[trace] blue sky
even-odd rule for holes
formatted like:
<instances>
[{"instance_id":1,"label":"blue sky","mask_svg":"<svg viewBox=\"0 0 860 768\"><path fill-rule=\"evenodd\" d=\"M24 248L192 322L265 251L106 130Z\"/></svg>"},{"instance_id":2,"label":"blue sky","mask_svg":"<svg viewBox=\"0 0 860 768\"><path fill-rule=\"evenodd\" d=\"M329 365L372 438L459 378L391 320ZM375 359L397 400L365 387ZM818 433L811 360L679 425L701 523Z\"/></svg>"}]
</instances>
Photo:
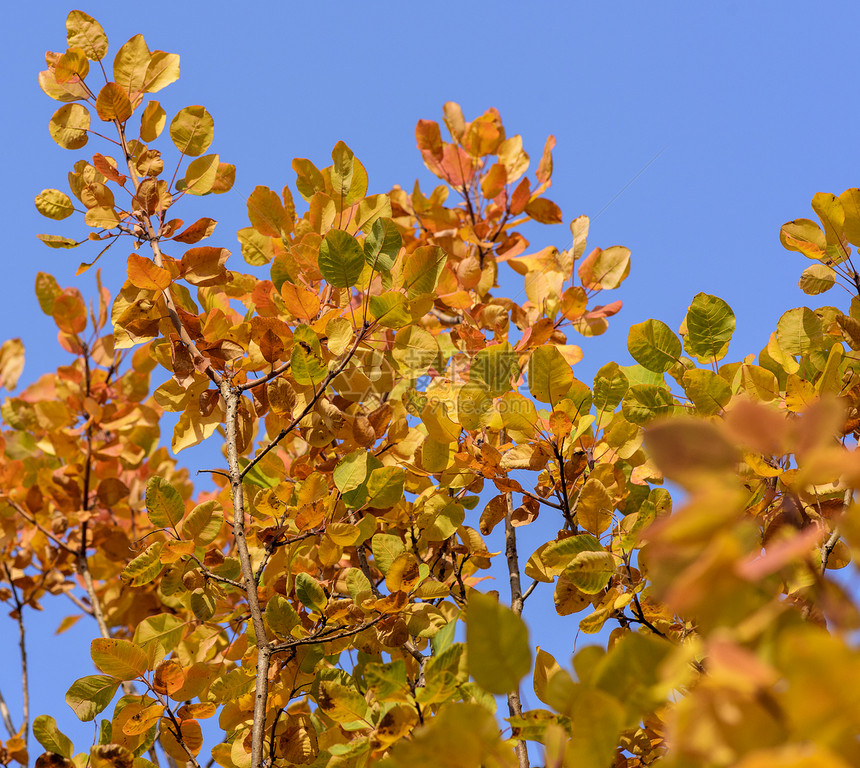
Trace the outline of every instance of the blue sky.
<instances>
[{"instance_id":1,"label":"blue sky","mask_svg":"<svg viewBox=\"0 0 860 768\"><path fill-rule=\"evenodd\" d=\"M430 179L415 148L414 125L419 118L440 120L444 101L458 101L468 119L496 106L510 134L520 133L535 163L548 133L556 136L554 184L548 196L561 206L566 225L536 229L531 247L569 244L567 222L582 213L592 216L591 246L625 245L632 250L632 273L616 295L625 305L604 336L581 343L586 356L574 372L586 382L609 359L627 365L626 329L652 316L677 329L693 296L701 290L728 300L739 321L729 360L760 351L783 311L810 302L796 286L806 259L779 246L779 225L790 219L813 216L808 204L813 194L860 185L855 134L858 116L853 89L860 4L848 0L828 2L513 2L211 3L150 0L145 3L88 2L79 6L104 24L114 52L131 34L143 33L151 47L178 53L182 56L182 79L157 96L170 114L189 104L205 104L216 120L213 150L238 167L236 188L227 195L194 201L200 213L220 220L211 244L226 245L240 261L234 232L247 224L244 201L255 185L293 186L292 157L307 157L324 167L337 140L344 139L368 169L373 193ZM35 240L36 233L80 235L84 225L42 219L31 201L44 188L66 188L65 175L79 155L56 147L46 129L57 104L43 95L35 81L46 50L65 49L65 15L72 6L50 0L17 4L3 11L8 30L0 54L4 76L3 179L4 278L0 283L0 340L20 335L28 348L23 384L68 359L55 344L56 326L40 312L31 287L40 269L93 296L93 275L73 278L78 262L94 257L95 250L50 251ZM80 746L92 736L60 701L71 680L85 673L68 662L95 632L86 621L56 641L49 632L71 603L41 615L30 636L34 681L32 711L54 713ZM0 633L0 688L16 712L16 640L12 624ZM102 259L105 282L117 292L129 248L121 243ZM559 628L554 643L561 659L570 651L573 631ZM528 603L530 613L551 605L551 590L544 588ZM502 293L519 292L522 278L503 269ZM817 302L845 304L838 288ZM193 222L194 209L181 216Z\"/></svg>"}]
</instances>

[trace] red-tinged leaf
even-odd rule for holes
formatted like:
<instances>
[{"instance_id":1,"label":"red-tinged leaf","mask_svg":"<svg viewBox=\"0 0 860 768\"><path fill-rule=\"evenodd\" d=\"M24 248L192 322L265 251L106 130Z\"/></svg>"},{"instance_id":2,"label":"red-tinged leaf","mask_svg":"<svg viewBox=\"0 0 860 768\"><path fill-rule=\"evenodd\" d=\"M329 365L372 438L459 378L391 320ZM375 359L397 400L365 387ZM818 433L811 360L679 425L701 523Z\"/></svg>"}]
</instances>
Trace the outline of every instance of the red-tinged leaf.
<instances>
[{"instance_id":1,"label":"red-tinged leaf","mask_svg":"<svg viewBox=\"0 0 860 768\"><path fill-rule=\"evenodd\" d=\"M186 244L194 244L210 236L213 232L217 223L214 219L208 218L201 218L188 227L182 232L176 235L172 238L174 241Z\"/></svg>"},{"instance_id":2,"label":"red-tinged leaf","mask_svg":"<svg viewBox=\"0 0 860 768\"><path fill-rule=\"evenodd\" d=\"M553 168L552 151L556 144L555 136L549 135L546 141L541 159L535 173L537 180L542 184L547 184L551 179Z\"/></svg>"},{"instance_id":3,"label":"red-tinged leaf","mask_svg":"<svg viewBox=\"0 0 860 768\"><path fill-rule=\"evenodd\" d=\"M93 166L103 175L108 179L117 183L122 186L127 180L126 176L119 173L116 167L116 161L109 159L98 153L93 156Z\"/></svg>"},{"instance_id":4,"label":"red-tinged leaf","mask_svg":"<svg viewBox=\"0 0 860 768\"><path fill-rule=\"evenodd\" d=\"M562 213L559 207L553 202L545 198L538 198L528 203L525 208L525 212L534 220L544 224L557 224L562 222Z\"/></svg>"},{"instance_id":5,"label":"red-tinged leaf","mask_svg":"<svg viewBox=\"0 0 860 768\"><path fill-rule=\"evenodd\" d=\"M147 290L166 290L171 282L171 276L169 271L156 265L152 260L132 253L128 258L127 265L127 274L130 281L135 287Z\"/></svg>"},{"instance_id":6,"label":"red-tinged leaf","mask_svg":"<svg viewBox=\"0 0 860 768\"><path fill-rule=\"evenodd\" d=\"M255 230L264 236L277 237L287 236L292 228L292 223L287 216L279 196L272 190L264 186L256 186L247 200L247 208L250 223Z\"/></svg>"},{"instance_id":7,"label":"red-tinged leaf","mask_svg":"<svg viewBox=\"0 0 860 768\"><path fill-rule=\"evenodd\" d=\"M293 284L285 281L281 287L280 293L288 311L297 319L310 320L316 317L320 309L320 300L317 294L301 286Z\"/></svg>"},{"instance_id":8,"label":"red-tinged leaf","mask_svg":"<svg viewBox=\"0 0 860 768\"><path fill-rule=\"evenodd\" d=\"M221 194L231 190L235 182L235 177L236 169L234 165L227 163L219 162L215 180L210 190L211 194Z\"/></svg>"},{"instance_id":9,"label":"red-tinged leaf","mask_svg":"<svg viewBox=\"0 0 860 768\"><path fill-rule=\"evenodd\" d=\"M59 329L67 334L76 334L81 332L86 328L87 320L87 314L86 307L80 292L76 289L69 288L64 290L62 294L55 299L52 309L52 315Z\"/></svg>"},{"instance_id":10,"label":"red-tinged leaf","mask_svg":"<svg viewBox=\"0 0 860 768\"><path fill-rule=\"evenodd\" d=\"M451 144L444 144L440 166L442 177L454 187L462 188L469 185L477 169L476 162L463 147Z\"/></svg>"},{"instance_id":11,"label":"red-tinged leaf","mask_svg":"<svg viewBox=\"0 0 860 768\"><path fill-rule=\"evenodd\" d=\"M131 116L133 112L131 103L125 90L115 82L108 82L101 88L96 101L96 110L100 119L107 122L116 121L123 123Z\"/></svg>"},{"instance_id":12,"label":"red-tinged leaf","mask_svg":"<svg viewBox=\"0 0 860 768\"><path fill-rule=\"evenodd\" d=\"M481 190L484 197L488 199L493 199L503 191L507 183L507 172L503 165L496 163L490 169L481 182Z\"/></svg>"},{"instance_id":13,"label":"red-tinged leaf","mask_svg":"<svg viewBox=\"0 0 860 768\"><path fill-rule=\"evenodd\" d=\"M435 121L425 120L418 120L415 131L417 146L422 153L427 152L433 158L437 160L441 160L443 152L443 145L439 125Z\"/></svg>"},{"instance_id":14,"label":"red-tinged leaf","mask_svg":"<svg viewBox=\"0 0 860 768\"><path fill-rule=\"evenodd\" d=\"M585 313L584 317L588 320L592 320L609 317L615 315L622 307L622 300L618 300L606 305L597 305L592 309Z\"/></svg>"},{"instance_id":15,"label":"red-tinged leaf","mask_svg":"<svg viewBox=\"0 0 860 768\"><path fill-rule=\"evenodd\" d=\"M524 211L529 202L530 194L530 183L528 179L524 177L517 186L511 196L510 207L510 214L515 217Z\"/></svg>"},{"instance_id":16,"label":"red-tinged leaf","mask_svg":"<svg viewBox=\"0 0 860 768\"><path fill-rule=\"evenodd\" d=\"M810 526L795 535L768 545L763 556L757 552L750 555L737 565L737 573L743 578L754 583L760 583L762 579L780 570L790 563L809 557L821 539L821 530L816 526Z\"/></svg>"}]
</instances>

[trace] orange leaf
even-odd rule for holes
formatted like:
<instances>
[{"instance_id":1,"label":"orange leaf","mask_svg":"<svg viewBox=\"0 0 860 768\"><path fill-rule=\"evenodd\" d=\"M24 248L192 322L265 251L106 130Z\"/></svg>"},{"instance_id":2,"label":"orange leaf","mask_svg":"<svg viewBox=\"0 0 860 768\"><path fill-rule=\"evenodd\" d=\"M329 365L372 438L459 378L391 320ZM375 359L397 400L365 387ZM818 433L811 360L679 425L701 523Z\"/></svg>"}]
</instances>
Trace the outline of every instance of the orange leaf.
<instances>
[{"instance_id":1,"label":"orange leaf","mask_svg":"<svg viewBox=\"0 0 860 768\"><path fill-rule=\"evenodd\" d=\"M286 282L285 281L281 287L281 296L289 312L298 319L307 320L313 319L318 314L320 307L320 301L318 296L313 292L301 286Z\"/></svg>"},{"instance_id":2,"label":"orange leaf","mask_svg":"<svg viewBox=\"0 0 860 768\"><path fill-rule=\"evenodd\" d=\"M125 122L132 114L132 105L126 92L117 84L113 82L108 82L103 86L98 95L96 103L97 113L101 120L108 122L116 120L121 123Z\"/></svg>"},{"instance_id":3,"label":"orange leaf","mask_svg":"<svg viewBox=\"0 0 860 768\"><path fill-rule=\"evenodd\" d=\"M170 285L171 279L170 273L165 269L159 267L149 259L132 253L128 258L127 267L128 278L135 287L148 290L165 290Z\"/></svg>"}]
</instances>

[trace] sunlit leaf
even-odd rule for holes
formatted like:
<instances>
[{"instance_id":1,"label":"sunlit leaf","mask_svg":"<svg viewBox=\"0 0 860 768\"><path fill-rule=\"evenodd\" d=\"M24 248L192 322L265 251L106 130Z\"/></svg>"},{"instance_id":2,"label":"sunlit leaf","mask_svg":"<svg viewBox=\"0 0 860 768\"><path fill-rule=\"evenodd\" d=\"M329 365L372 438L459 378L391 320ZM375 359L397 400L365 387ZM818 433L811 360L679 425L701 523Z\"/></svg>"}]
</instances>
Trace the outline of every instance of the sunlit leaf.
<instances>
[{"instance_id":1,"label":"sunlit leaf","mask_svg":"<svg viewBox=\"0 0 860 768\"><path fill-rule=\"evenodd\" d=\"M467 612L467 641L469 673L480 686L491 693L501 695L516 689L522 677L530 671L532 658L528 640L528 631L523 620L509 608L500 604L491 596L473 591L470 597Z\"/></svg>"},{"instance_id":2,"label":"sunlit leaf","mask_svg":"<svg viewBox=\"0 0 860 768\"><path fill-rule=\"evenodd\" d=\"M68 690L65 696L65 700L81 721L90 721L110 704L119 687L121 680L109 675L91 675L75 681Z\"/></svg>"},{"instance_id":3,"label":"sunlit leaf","mask_svg":"<svg viewBox=\"0 0 860 768\"><path fill-rule=\"evenodd\" d=\"M214 122L212 117L203 106L189 106L180 110L172 120L170 126L170 136L175 146L181 153L194 157L202 155L211 144L214 137Z\"/></svg>"},{"instance_id":4,"label":"sunlit leaf","mask_svg":"<svg viewBox=\"0 0 860 768\"><path fill-rule=\"evenodd\" d=\"M681 342L666 324L656 320L650 319L632 326L628 334L627 347L633 358L646 369L659 373L665 372L678 362L682 351Z\"/></svg>"},{"instance_id":5,"label":"sunlit leaf","mask_svg":"<svg viewBox=\"0 0 860 768\"><path fill-rule=\"evenodd\" d=\"M329 230L320 246L319 253L319 269L325 279L333 286L341 288L347 288L356 284L364 266L364 257L361 247L353 236L342 230Z\"/></svg>"},{"instance_id":6,"label":"sunlit leaf","mask_svg":"<svg viewBox=\"0 0 860 768\"><path fill-rule=\"evenodd\" d=\"M56 111L49 122L49 133L56 143L65 149L79 149L87 143L91 119L88 109L80 104L65 104Z\"/></svg>"}]
</instances>

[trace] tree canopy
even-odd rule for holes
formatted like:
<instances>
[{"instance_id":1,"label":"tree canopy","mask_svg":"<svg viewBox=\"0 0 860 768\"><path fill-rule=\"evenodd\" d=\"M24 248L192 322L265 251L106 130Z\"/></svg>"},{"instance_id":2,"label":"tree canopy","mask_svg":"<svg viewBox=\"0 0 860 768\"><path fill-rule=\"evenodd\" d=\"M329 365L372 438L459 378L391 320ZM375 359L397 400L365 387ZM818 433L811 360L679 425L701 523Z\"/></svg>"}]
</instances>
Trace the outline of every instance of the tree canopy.
<instances>
[{"instance_id":1,"label":"tree canopy","mask_svg":"<svg viewBox=\"0 0 860 768\"><path fill-rule=\"evenodd\" d=\"M39 235L45 246L86 251L79 274L127 251L127 280L90 298L40 272L35 289L40 309L54 319L68 361L15 395L25 350L17 338L0 346L0 382L7 389L0 446L0 592L20 633L25 707L19 714L0 706L7 731L0 762L84 768L172 765L355 767L480 766L842 768L860 764L856 593L845 578L860 542L860 458L860 279L851 260L860 244L860 190L813 196L814 220L796 219L778 229L783 246L810 259L799 286L813 297L839 285L851 298L844 306L788 309L760 352L728 359L736 318L725 300L703 292L694 296L677 330L654 318L629 328L630 366L608 361L588 383L573 375L583 352L571 339L602 334L622 306L613 294L630 272L631 251L620 245L590 246L588 217L570 220L571 241L531 252L523 228L564 221L551 198L553 136L534 165L494 108L468 121L456 103L445 104L442 122L418 121L416 147L438 186L372 192L368 172L346 144L338 141L326 166L297 157L291 187L253 189L237 254L213 244L214 219L179 220L183 198L230 191L237 169L213 153L214 120L200 104L169 115L151 95L178 80L180 59L133 36L108 60L108 37L92 16L71 11L65 52L49 52L38 84L61 105L48 124L53 141L76 154L66 191L45 188L34 204L68 234ZM91 653L57 711L31 718L27 705L27 614L63 594L94 620ZM572 635L595 635L570 659L547 654L527 609L535 589L549 590ZM176 454L203 441L220 445L224 464L205 468L212 481L197 490ZM99 725L94 744L73 744L55 722L62 706ZM522 297L501 296L497 276L509 268L523 279ZM518 532L528 526L543 541L533 552L518 548ZM486 571L500 560L509 582L488 591ZM179 414L168 445L162 442L162 415ZM486 537L503 529L505 551L491 552ZM540 705L523 706L524 686Z\"/></svg>"}]
</instances>

